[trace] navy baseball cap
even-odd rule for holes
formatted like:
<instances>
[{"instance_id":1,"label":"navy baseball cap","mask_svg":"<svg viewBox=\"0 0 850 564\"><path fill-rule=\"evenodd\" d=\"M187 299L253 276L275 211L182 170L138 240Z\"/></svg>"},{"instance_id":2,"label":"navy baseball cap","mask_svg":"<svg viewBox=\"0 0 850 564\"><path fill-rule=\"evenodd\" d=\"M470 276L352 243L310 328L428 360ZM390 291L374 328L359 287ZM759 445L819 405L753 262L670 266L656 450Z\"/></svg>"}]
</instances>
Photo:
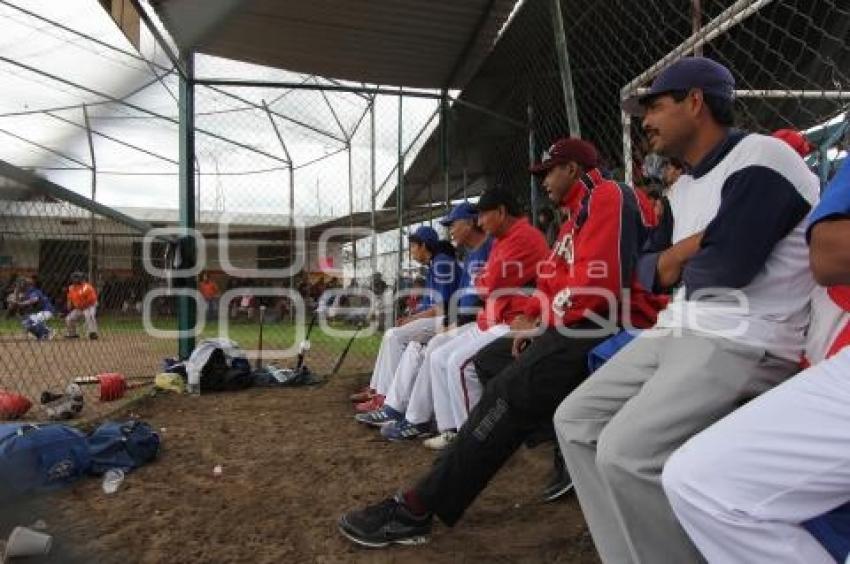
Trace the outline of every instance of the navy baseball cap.
<instances>
[{"instance_id":1,"label":"navy baseball cap","mask_svg":"<svg viewBox=\"0 0 850 564\"><path fill-rule=\"evenodd\" d=\"M730 70L723 65L711 59L703 57L685 57L675 62L665 69L655 78L649 91L645 93L632 95L622 101L621 106L624 111L629 114L639 116L643 114L646 103L654 97L674 91L688 91L692 89L700 89L706 94L730 101L734 99L735 82Z\"/></svg>"},{"instance_id":2,"label":"navy baseball cap","mask_svg":"<svg viewBox=\"0 0 850 564\"><path fill-rule=\"evenodd\" d=\"M428 246L436 245L439 241L439 235L434 229L426 225L418 228L412 233L408 235L409 241L427 245Z\"/></svg>"},{"instance_id":3,"label":"navy baseball cap","mask_svg":"<svg viewBox=\"0 0 850 564\"><path fill-rule=\"evenodd\" d=\"M519 216L521 212L519 204L515 195L507 189L502 187L487 188L479 198L477 206L478 210L483 212L495 210L501 206L505 207L508 214L514 216Z\"/></svg>"},{"instance_id":4,"label":"navy baseball cap","mask_svg":"<svg viewBox=\"0 0 850 564\"><path fill-rule=\"evenodd\" d=\"M455 220L474 219L478 216L478 210L473 204L466 202L462 202L454 207L447 216L440 220L440 223L444 226L450 226Z\"/></svg>"}]
</instances>

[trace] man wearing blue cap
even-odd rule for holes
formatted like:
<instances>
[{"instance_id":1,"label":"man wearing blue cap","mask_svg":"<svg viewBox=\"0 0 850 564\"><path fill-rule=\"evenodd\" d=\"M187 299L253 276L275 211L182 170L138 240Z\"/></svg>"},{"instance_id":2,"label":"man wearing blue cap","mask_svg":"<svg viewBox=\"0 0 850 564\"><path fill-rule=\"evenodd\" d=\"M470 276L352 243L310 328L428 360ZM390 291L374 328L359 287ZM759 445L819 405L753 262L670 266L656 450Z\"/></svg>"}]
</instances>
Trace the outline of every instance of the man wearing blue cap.
<instances>
[{"instance_id":1,"label":"man wearing blue cap","mask_svg":"<svg viewBox=\"0 0 850 564\"><path fill-rule=\"evenodd\" d=\"M405 318L400 318L395 326L384 333L369 387L370 396L356 406L356 411L363 413L375 411L381 408L405 349L410 342L426 343L443 328L446 309L461 280L460 268L456 260L454 248L449 241L441 240L434 229L426 225L418 228L408 236L411 257L417 262L427 266L425 294L420 301L416 311Z\"/></svg>"},{"instance_id":2,"label":"man wearing blue cap","mask_svg":"<svg viewBox=\"0 0 850 564\"><path fill-rule=\"evenodd\" d=\"M408 431L427 425L433 415L440 435L424 442L425 447L440 450L447 447L481 397L483 387L471 359L478 351L509 332L511 322L523 309L528 298L524 286L533 284L537 275L537 265L548 256L548 247L542 234L521 217L520 207L513 193L502 189L492 189L484 192L478 202L478 224L494 240L485 265L456 296L459 323L470 322L462 325L460 334L444 343L430 355L426 373L419 374L414 391L427 391L426 401L420 401L425 394L414 393L404 420L382 427L381 434L391 440L417 438ZM457 241L469 226L455 220L451 226L452 237ZM487 301L483 310L473 306L483 298Z\"/></svg>"},{"instance_id":3,"label":"man wearing blue cap","mask_svg":"<svg viewBox=\"0 0 850 564\"><path fill-rule=\"evenodd\" d=\"M446 306L444 320L445 329L428 341L427 346L414 341L406 347L394 376L383 405L379 410L356 416L359 422L381 428L382 435L391 440L407 440L429 435L431 431L430 416L413 424L404 417L406 411L430 413L433 404L429 376L433 359L448 342L470 333L476 312L482 303L475 294L468 291L474 279L489 257L492 241L477 225L477 208L468 202L461 202L439 223L449 228L450 237L456 245L466 251L463 262L458 290Z\"/></svg>"},{"instance_id":4,"label":"man wearing blue cap","mask_svg":"<svg viewBox=\"0 0 850 564\"><path fill-rule=\"evenodd\" d=\"M817 199L819 186L797 154L779 139L733 130L734 81L728 68L702 56L679 59L660 73L647 94L625 100L623 109L641 115L651 150L688 164L690 180L671 196L673 222L653 253L642 258L639 269L644 286L660 290L675 289L672 301L652 329L643 332L563 401L553 417L559 442L597 549L604 562L675 563L703 562L703 558L678 522L661 486L662 468L671 454L690 438L756 396L796 373L808 321L809 295L815 285L809 270L804 231L805 218Z\"/></svg>"}]
</instances>

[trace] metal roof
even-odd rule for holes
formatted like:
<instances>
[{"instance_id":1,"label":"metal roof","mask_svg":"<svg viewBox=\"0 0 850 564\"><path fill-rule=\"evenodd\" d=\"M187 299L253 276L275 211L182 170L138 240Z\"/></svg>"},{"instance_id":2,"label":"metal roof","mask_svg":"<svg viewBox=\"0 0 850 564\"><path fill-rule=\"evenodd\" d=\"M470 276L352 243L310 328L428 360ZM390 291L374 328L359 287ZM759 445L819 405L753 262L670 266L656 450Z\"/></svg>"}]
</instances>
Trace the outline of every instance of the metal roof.
<instances>
[{"instance_id":1,"label":"metal roof","mask_svg":"<svg viewBox=\"0 0 850 564\"><path fill-rule=\"evenodd\" d=\"M359 82L423 88L461 88L490 51L517 0L323 0L300 1L258 0L151 0L151 4L181 52L192 49L202 53L300 72Z\"/></svg>"}]
</instances>

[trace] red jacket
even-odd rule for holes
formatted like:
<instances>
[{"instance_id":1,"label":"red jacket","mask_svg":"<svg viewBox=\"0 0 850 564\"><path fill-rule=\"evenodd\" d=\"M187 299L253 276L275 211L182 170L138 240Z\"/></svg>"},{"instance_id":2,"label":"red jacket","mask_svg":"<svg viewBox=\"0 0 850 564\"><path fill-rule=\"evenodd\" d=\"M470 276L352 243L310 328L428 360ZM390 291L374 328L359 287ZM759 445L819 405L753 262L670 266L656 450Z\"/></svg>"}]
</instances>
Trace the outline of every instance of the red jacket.
<instances>
[{"instance_id":1,"label":"red jacket","mask_svg":"<svg viewBox=\"0 0 850 564\"><path fill-rule=\"evenodd\" d=\"M502 236L495 239L486 264L474 282L478 295L485 300L485 306L478 314L477 322L480 329L485 330L497 324L510 324L516 316L522 313L529 298L518 291L536 280L538 264L545 260L549 251L545 236L524 218L519 218ZM503 294L499 292L491 298L492 293L499 290L515 290Z\"/></svg>"},{"instance_id":2,"label":"red jacket","mask_svg":"<svg viewBox=\"0 0 850 564\"><path fill-rule=\"evenodd\" d=\"M529 299L524 313L531 317L541 316L547 326L570 326L585 318L588 311L613 319L618 326L629 325L638 328L650 327L655 324L657 313L667 305L667 297L653 295L637 283L635 268L638 256L650 227L655 224L654 215L634 188L604 179L596 169L586 173L570 190L562 203L566 219L551 253L539 270L537 283L538 299ZM618 311L611 315L609 298L604 293L616 300ZM622 301L627 296L628 300L626 309ZM581 289L590 289L592 293L585 293Z\"/></svg>"}]
</instances>

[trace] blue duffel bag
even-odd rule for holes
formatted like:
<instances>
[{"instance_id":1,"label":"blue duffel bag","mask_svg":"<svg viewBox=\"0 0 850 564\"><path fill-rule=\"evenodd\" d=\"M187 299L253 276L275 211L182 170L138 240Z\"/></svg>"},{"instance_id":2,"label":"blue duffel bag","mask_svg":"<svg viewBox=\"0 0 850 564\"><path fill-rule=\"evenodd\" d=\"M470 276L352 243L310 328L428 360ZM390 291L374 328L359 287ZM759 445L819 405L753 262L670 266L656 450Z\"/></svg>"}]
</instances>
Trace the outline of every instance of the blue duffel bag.
<instances>
[{"instance_id":1,"label":"blue duffel bag","mask_svg":"<svg viewBox=\"0 0 850 564\"><path fill-rule=\"evenodd\" d=\"M140 421L130 420L121 422L107 422L98 427L88 438L88 443L91 459L90 470L91 474L100 475L113 468L129 472L151 461L157 456L160 445L160 438L151 428L148 424Z\"/></svg>"},{"instance_id":2,"label":"blue duffel bag","mask_svg":"<svg viewBox=\"0 0 850 564\"><path fill-rule=\"evenodd\" d=\"M4 500L19 495L37 490L50 489L62 486L72 482L88 472L90 463L89 451L85 435L81 432L69 426L57 424L43 426L19 423L0 424L0 499Z\"/></svg>"},{"instance_id":3,"label":"blue duffel bag","mask_svg":"<svg viewBox=\"0 0 850 564\"><path fill-rule=\"evenodd\" d=\"M624 329L599 344L589 352L587 360L590 374L594 372L603 365L639 335L640 331L636 330L629 331Z\"/></svg>"}]
</instances>

